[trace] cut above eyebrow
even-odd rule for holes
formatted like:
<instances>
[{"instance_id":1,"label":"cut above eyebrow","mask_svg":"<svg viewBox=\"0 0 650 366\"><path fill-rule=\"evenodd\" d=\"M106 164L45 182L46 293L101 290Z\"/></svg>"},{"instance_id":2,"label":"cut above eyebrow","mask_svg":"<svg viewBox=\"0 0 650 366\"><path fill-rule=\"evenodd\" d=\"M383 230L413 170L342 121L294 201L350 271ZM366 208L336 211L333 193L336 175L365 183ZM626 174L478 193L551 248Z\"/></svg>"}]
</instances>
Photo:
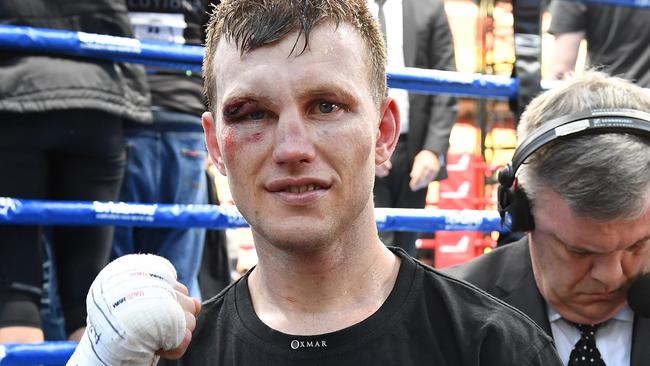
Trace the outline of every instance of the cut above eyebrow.
<instances>
[{"instance_id":1,"label":"cut above eyebrow","mask_svg":"<svg viewBox=\"0 0 650 366\"><path fill-rule=\"evenodd\" d=\"M225 97L221 103L221 107L233 105L240 103L251 102L256 103L262 105L266 105L275 106L275 104L271 98L264 95L257 94L247 91L241 90L243 91L236 91Z\"/></svg>"},{"instance_id":2,"label":"cut above eyebrow","mask_svg":"<svg viewBox=\"0 0 650 366\"><path fill-rule=\"evenodd\" d=\"M298 91L298 99L312 101L318 99L335 99L335 101L343 103L349 106L359 99L358 97L341 87L329 84L313 88L301 90ZM222 107L234 104L241 102L250 101L273 107L277 107L277 103L273 99L273 98L263 94L259 94L254 91L238 89L231 93L224 98L222 103L220 103Z\"/></svg>"}]
</instances>

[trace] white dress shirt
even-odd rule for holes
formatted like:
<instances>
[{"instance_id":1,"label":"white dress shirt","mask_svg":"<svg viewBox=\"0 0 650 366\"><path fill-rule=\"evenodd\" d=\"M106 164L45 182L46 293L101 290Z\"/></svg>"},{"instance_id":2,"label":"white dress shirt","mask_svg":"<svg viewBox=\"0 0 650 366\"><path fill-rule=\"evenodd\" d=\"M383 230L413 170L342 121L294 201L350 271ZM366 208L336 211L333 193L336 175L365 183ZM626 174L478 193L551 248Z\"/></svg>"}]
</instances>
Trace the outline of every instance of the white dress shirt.
<instances>
[{"instance_id":1,"label":"white dress shirt","mask_svg":"<svg viewBox=\"0 0 650 366\"><path fill-rule=\"evenodd\" d=\"M619 313L598 328L595 339L597 347L606 366L630 366L631 356L632 337L634 314L627 304ZM573 325L562 318L562 317L557 311L547 304L547 313L557 351L563 363L567 366L570 354L575 344L581 337L579 330Z\"/></svg>"}]
</instances>

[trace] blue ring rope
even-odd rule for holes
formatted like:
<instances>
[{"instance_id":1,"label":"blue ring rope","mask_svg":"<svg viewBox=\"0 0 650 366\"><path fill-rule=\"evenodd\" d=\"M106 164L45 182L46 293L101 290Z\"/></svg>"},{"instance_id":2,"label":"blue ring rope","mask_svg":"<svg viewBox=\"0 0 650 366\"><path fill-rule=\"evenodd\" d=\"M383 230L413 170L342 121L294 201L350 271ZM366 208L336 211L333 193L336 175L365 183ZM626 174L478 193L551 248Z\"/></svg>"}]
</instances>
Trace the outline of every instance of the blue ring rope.
<instances>
[{"instance_id":1,"label":"blue ring rope","mask_svg":"<svg viewBox=\"0 0 650 366\"><path fill-rule=\"evenodd\" d=\"M68 360L72 355L77 345L77 342L63 341L59 341L53 342L49 342L22 344L0 344L0 366L5 366L10 365L14 366L37 365L65 365Z\"/></svg>"},{"instance_id":2,"label":"blue ring rope","mask_svg":"<svg viewBox=\"0 0 650 366\"><path fill-rule=\"evenodd\" d=\"M59 53L112 59L116 61L142 63L148 65L200 72L204 48L196 46L181 46L106 36L99 36L83 33L6 25L0 25L0 48ZM13 223L31 224L40 223L83 224L94 225L93 221L123 225L166 226L186 216L190 225L214 228L238 227L247 226L240 215L222 207L206 205L190 207L182 205L159 205L160 217L154 215L153 221L142 220L147 215L116 217L110 219L99 219L97 210L89 202L52 202L20 200L0 198L0 224ZM441 93L483 98L505 97L509 98L516 95L517 83L515 79L499 77L491 79L489 75L456 73L452 75L442 71L424 70L417 76L408 75L404 70L388 71L389 86L427 93ZM376 209L378 229L383 230L405 230L428 231L435 227L443 227L434 230L457 230L490 231L500 230L499 218L496 212L465 210L412 210ZM0 366L19 365L64 365L76 348L77 342L44 342L35 344L0 344ZM590 0L586 2L650 9L650 0ZM25 215L36 214L33 221ZM217 222L205 223L207 217ZM43 204L41 210L34 206Z\"/></svg>"},{"instance_id":3,"label":"blue ring rope","mask_svg":"<svg viewBox=\"0 0 650 366\"><path fill-rule=\"evenodd\" d=\"M179 228L200 227L214 229L223 229L249 226L235 206L164 204L147 204L116 202L62 201L26 200L0 197L0 224L23 225L72 225L76 226L93 225L106 225L152 227L174 227ZM469 210L375 208L378 231L412 231L423 232L446 231L475 231L488 232L501 230L499 214L495 211Z\"/></svg>"},{"instance_id":4,"label":"blue ring rope","mask_svg":"<svg viewBox=\"0 0 650 366\"><path fill-rule=\"evenodd\" d=\"M197 46L176 45L158 42L61 30L57 30L8 25L0 25L0 48L19 50L33 52L41 52L107 59L115 61L140 63L148 65L200 72L205 48ZM469 97L488 98L513 98L517 92L517 81L509 77L471 73L463 73L435 70L427 70L411 68L402 68L388 71L387 75L389 87L407 89L424 93L435 94L443 93Z\"/></svg>"}]
</instances>

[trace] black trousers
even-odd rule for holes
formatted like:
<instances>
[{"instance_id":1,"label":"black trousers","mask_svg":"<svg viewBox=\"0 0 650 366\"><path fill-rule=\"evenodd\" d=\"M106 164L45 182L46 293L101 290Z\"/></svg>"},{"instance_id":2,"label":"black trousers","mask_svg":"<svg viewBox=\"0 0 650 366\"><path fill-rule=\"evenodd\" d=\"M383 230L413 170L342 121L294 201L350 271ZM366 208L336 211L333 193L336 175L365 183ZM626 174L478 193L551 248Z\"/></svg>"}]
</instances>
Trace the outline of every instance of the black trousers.
<instances>
[{"instance_id":1,"label":"black trousers","mask_svg":"<svg viewBox=\"0 0 650 366\"><path fill-rule=\"evenodd\" d=\"M0 196L26 199L107 201L116 199L125 168L125 155L121 118L104 112L91 110L68 110L26 114L0 113ZM42 230L37 226L0 225L0 327L13 326L41 326L38 308L42 286L42 263L41 246ZM62 307L68 334L85 325L85 296L92 282L98 273L108 262L113 231L112 227L61 227L52 227L52 246L57 272Z\"/></svg>"},{"instance_id":2,"label":"black trousers","mask_svg":"<svg viewBox=\"0 0 650 366\"><path fill-rule=\"evenodd\" d=\"M414 192L409 187L410 176L409 176L412 166L413 158L408 155L406 139L405 135L402 135L396 149L391 158L392 168L387 176L382 178L376 177L374 187L374 195L375 207L404 208L424 208L426 203L427 187ZM386 245L400 247L413 257L416 251L415 242L419 238L419 233L415 232L400 232L380 232L380 237Z\"/></svg>"}]
</instances>

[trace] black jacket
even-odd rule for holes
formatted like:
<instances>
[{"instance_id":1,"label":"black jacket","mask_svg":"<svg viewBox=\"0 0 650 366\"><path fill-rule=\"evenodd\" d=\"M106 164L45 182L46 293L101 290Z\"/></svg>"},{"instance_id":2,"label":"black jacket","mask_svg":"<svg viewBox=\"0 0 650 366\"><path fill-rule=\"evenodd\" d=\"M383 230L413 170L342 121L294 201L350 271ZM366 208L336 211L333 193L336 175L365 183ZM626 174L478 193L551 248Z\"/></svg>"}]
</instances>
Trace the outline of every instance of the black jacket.
<instances>
[{"instance_id":1,"label":"black jacket","mask_svg":"<svg viewBox=\"0 0 650 366\"><path fill-rule=\"evenodd\" d=\"M452 35L445 11L443 1L437 0L404 0L403 5L403 42L405 66L417 68L456 71L455 58ZM409 137L407 141L408 156L410 161L423 149L434 151L440 156L446 156L449 146L450 133L456 120L457 106L456 98L446 94L429 95L425 94L409 93ZM436 180L447 178L446 166L442 166Z\"/></svg>"},{"instance_id":2,"label":"black jacket","mask_svg":"<svg viewBox=\"0 0 650 366\"><path fill-rule=\"evenodd\" d=\"M6 112L29 113L68 109L97 109L141 122L149 122L151 118L149 103L150 98L143 67L137 65L51 54L24 53L13 50L0 50L0 111ZM35 27L77 31L127 37L133 37L125 2L116 0L1 0L0 5L0 24L21 25Z\"/></svg>"},{"instance_id":3,"label":"black jacket","mask_svg":"<svg viewBox=\"0 0 650 366\"><path fill-rule=\"evenodd\" d=\"M463 280L467 281L525 313L552 337L551 329L546 310L546 304L537 287L533 274L528 241L527 236L518 241L497 249L488 254L479 257L469 262L445 270L446 273ZM650 358L650 347L647 346L650 335L650 319L636 316L634 322L632 345L631 362L630 366L638 366L647 365Z\"/></svg>"}]
</instances>

